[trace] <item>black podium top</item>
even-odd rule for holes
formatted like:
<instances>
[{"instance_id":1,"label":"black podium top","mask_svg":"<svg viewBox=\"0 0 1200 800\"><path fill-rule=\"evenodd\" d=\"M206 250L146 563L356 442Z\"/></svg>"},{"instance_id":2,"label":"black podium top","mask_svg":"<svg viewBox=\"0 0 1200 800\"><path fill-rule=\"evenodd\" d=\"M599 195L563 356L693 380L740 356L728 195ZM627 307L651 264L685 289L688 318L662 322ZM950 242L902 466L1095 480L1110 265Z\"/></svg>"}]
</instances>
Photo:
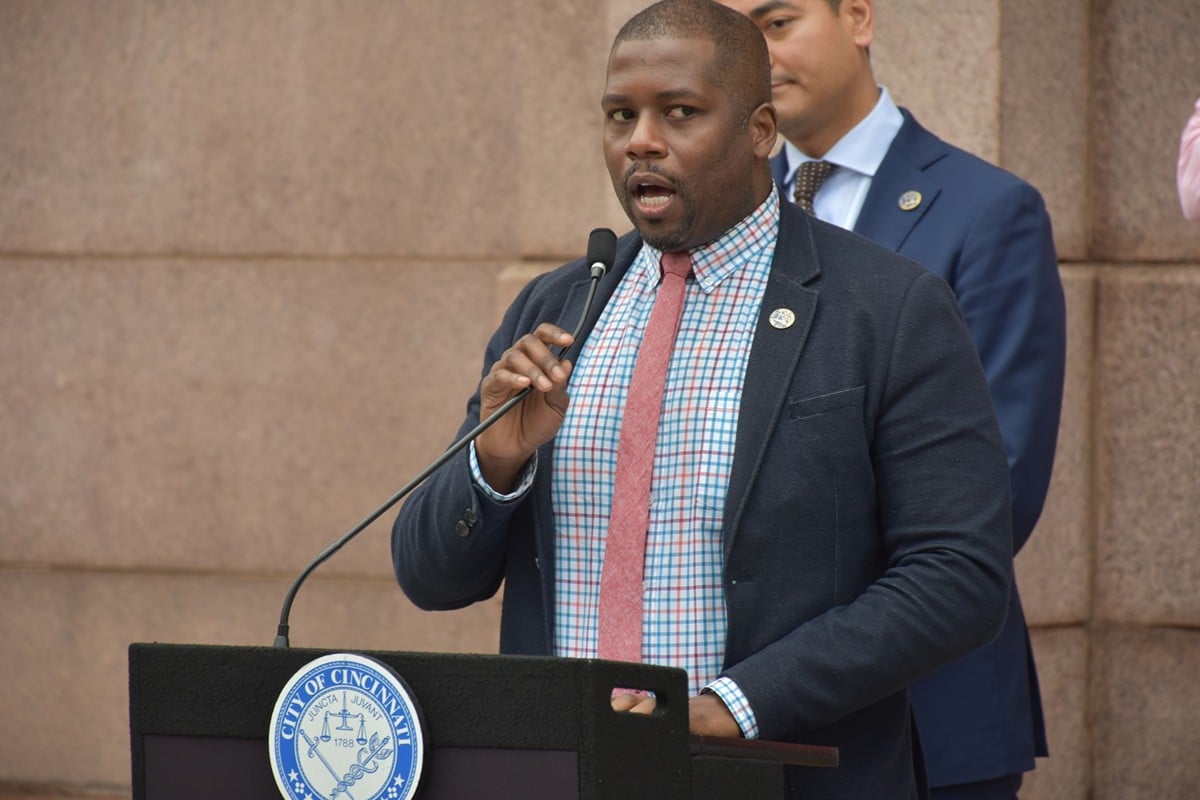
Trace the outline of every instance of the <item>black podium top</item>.
<instances>
[{"instance_id":1,"label":"black podium top","mask_svg":"<svg viewBox=\"0 0 1200 800\"><path fill-rule=\"evenodd\" d=\"M645 797L659 800L782 796L782 763L769 753L740 759L736 743L688 738L686 676L683 670L596 660L509 656L357 651L389 665L409 685L425 720L429 755L419 798L578 798L589 800ZM194 797L257 800L279 797L271 774L266 742L273 708L281 690L299 668L332 650L134 643L129 650L133 800L190 800ZM659 707L651 716L612 712L609 698L615 687L643 688L655 692ZM793 750L814 765L836 765L836 751L813 748ZM770 744L739 743L768 751Z\"/></svg>"}]
</instances>

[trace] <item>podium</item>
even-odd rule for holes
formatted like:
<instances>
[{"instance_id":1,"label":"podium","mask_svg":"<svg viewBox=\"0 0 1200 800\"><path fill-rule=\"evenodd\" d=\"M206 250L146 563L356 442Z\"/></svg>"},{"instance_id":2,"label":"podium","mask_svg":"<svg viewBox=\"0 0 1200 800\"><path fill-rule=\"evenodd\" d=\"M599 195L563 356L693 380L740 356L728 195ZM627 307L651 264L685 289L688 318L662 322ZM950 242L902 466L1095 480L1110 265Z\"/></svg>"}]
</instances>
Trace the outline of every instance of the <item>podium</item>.
<instances>
[{"instance_id":1,"label":"podium","mask_svg":"<svg viewBox=\"0 0 1200 800\"><path fill-rule=\"evenodd\" d=\"M783 797L785 764L836 767L836 748L694 737L687 732L687 679L683 670L607 661L514 656L358 651L391 667L409 686L425 720L427 754L419 800L516 800L625 800L642 797L660 800L733 800ZM331 650L147 643L130 645L129 660L133 800L276 800L281 796L272 776L267 741L272 711L281 690L298 669ZM615 687L635 687L654 691L659 706L651 716L613 713L609 698Z\"/></svg>"}]
</instances>

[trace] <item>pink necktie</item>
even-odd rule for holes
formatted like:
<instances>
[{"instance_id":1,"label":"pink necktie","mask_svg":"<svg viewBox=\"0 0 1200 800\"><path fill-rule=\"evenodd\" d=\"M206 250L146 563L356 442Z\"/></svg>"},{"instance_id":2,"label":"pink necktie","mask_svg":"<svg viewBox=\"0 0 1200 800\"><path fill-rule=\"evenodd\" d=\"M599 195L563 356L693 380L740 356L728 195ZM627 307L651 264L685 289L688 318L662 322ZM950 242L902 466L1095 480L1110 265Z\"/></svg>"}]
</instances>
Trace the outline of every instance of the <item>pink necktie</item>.
<instances>
[{"instance_id":1,"label":"pink necktie","mask_svg":"<svg viewBox=\"0 0 1200 800\"><path fill-rule=\"evenodd\" d=\"M642 657L643 573L653 462L666 374L681 316L687 276L691 272L690 256L686 253L665 253L662 258L663 279L638 354L625 405L617 459L614 492L601 579L599 611L598 656L604 659L640 662Z\"/></svg>"}]
</instances>

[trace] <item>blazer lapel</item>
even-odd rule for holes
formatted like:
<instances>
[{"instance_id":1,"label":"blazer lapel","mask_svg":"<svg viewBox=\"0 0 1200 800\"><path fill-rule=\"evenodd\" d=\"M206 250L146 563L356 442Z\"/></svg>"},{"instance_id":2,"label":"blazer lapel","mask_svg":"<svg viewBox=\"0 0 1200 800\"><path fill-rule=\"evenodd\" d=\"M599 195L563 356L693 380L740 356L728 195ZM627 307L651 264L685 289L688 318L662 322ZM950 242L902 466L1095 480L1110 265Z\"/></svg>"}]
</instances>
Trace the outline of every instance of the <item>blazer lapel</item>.
<instances>
[{"instance_id":1,"label":"blazer lapel","mask_svg":"<svg viewBox=\"0 0 1200 800\"><path fill-rule=\"evenodd\" d=\"M947 146L919 125L909 112L902 110L905 120L872 181L871 186L853 231L897 252L916 224L931 206L941 191L940 185L926 174L925 170L948 153Z\"/></svg>"},{"instance_id":2,"label":"blazer lapel","mask_svg":"<svg viewBox=\"0 0 1200 800\"><path fill-rule=\"evenodd\" d=\"M807 285L820 275L820 266L812 236L812 224L805 213L791 203L782 203L779 238L747 366L743 389L734 456L724 513L724 553L728 559L751 486L755 483L763 456L770 441L789 390L816 311L818 296L816 288ZM796 318L790 326L777 327L771 323L772 314L778 310L790 311Z\"/></svg>"}]
</instances>

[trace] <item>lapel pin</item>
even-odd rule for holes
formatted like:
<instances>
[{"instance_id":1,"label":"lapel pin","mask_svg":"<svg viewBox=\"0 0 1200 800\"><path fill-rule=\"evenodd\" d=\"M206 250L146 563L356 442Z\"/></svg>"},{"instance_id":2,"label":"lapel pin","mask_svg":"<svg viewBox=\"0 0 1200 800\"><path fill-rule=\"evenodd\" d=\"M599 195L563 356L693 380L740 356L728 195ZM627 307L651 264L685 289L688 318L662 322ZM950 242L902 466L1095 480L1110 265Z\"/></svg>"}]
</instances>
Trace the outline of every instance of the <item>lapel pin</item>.
<instances>
[{"instance_id":1,"label":"lapel pin","mask_svg":"<svg viewBox=\"0 0 1200 800\"><path fill-rule=\"evenodd\" d=\"M777 329L785 329L791 327L794 323L796 318L794 312L786 308L778 308L771 312L769 319L771 326Z\"/></svg>"},{"instance_id":2,"label":"lapel pin","mask_svg":"<svg viewBox=\"0 0 1200 800\"><path fill-rule=\"evenodd\" d=\"M909 190L902 194L898 201L899 208L904 211L911 211L917 208L921 203L923 198L920 192L915 190Z\"/></svg>"}]
</instances>

